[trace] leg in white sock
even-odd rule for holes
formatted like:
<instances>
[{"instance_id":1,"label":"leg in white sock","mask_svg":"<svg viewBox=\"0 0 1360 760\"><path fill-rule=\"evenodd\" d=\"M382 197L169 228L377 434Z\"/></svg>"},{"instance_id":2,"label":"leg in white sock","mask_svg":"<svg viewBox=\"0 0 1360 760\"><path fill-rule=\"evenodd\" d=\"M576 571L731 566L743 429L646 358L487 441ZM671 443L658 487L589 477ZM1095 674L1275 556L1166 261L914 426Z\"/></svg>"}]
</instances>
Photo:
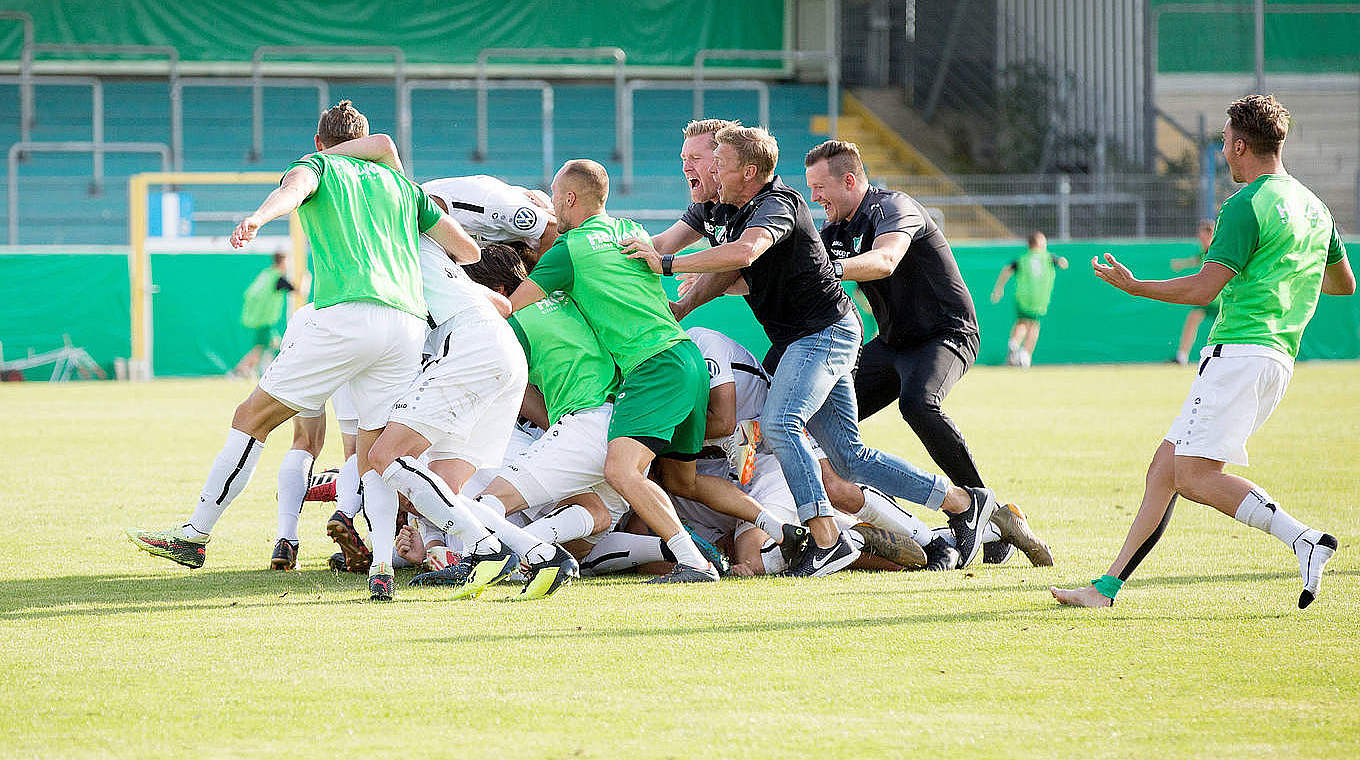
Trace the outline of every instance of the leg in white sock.
<instances>
[{"instance_id":1,"label":"leg in white sock","mask_svg":"<svg viewBox=\"0 0 1360 760\"><path fill-rule=\"evenodd\" d=\"M363 504L360 487L360 480L357 465L357 455L351 455L340 469L337 479L337 509L352 520L362 508Z\"/></svg>"},{"instance_id":2,"label":"leg in white sock","mask_svg":"<svg viewBox=\"0 0 1360 760\"><path fill-rule=\"evenodd\" d=\"M924 547L933 537L932 529L919 518L904 510L894 501L890 501L874 489L862 489L865 496L864 505L855 516L862 521L897 534L908 536Z\"/></svg>"},{"instance_id":3,"label":"leg in white sock","mask_svg":"<svg viewBox=\"0 0 1360 760\"><path fill-rule=\"evenodd\" d=\"M554 555L555 551L551 544L538 536L508 521L505 516L504 505L495 496L485 494L475 500L465 500L472 511L503 543L507 545L523 559L531 563L547 561Z\"/></svg>"},{"instance_id":4,"label":"leg in white sock","mask_svg":"<svg viewBox=\"0 0 1360 760\"><path fill-rule=\"evenodd\" d=\"M430 520L444 532L456 534L473 553L490 553L499 549L500 545L496 538L468 507L468 501L459 497L442 478L436 475L414 457L403 456L395 459L382 475L382 479L408 498L419 513ZM369 495L365 493L365 504L367 509ZM370 521L375 518L369 512Z\"/></svg>"},{"instance_id":5,"label":"leg in white sock","mask_svg":"<svg viewBox=\"0 0 1360 760\"><path fill-rule=\"evenodd\" d=\"M220 516L234 499L244 490L252 475L264 444L241 431L230 429L226 443L215 459L192 515L183 530L189 538L201 538L210 534Z\"/></svg>"},{"instance_id":6,"label":"leg in white sock","mask_svg":"<svg viewBox=\"0 0 1360 760\"><path fill-rule=\"evenodd\" d=\"M675 557L670 553L660 538L650 535L641 535L623 532L611 532L603 536L581 562L581 570L597 575L620 572L637 566L654 562L675 561Z\"/></svg>"},{"instance_id":7,"label":"leg in white sock","mask_svg":"<svg viewBox=\"0 0 1360 760\"><path fill-rule=\"evenodd\" d=\"M366 513L370 523L370 541L372 545L373 565L385 564L390 566L393 561L397 514L397 491L374 471L369 470L362 478L365 495Z\"/></svg>"},{"instance_id":8,"label":"leg in white sock","mask_svg":"<svg viewBox=\"0 0 1360 760\"><path fill-rule=\"evenodd\" d=\"M283 456L278 475L278 538L286 539L294 544L298 543L298 525L304 497L311 478L314 461L312 455L307 451L299 449L291 449Z\"/></svg>"},{"instance_id":9,"label":"leg in white sock","mask_svg":"<svg viewBox=\"0 0 1360 760\"><path fill-rule=\"evenodd\" d=\"M524 530L544 542L560 544L592 535L594 531L595 520L587 508L581 505L571 504L528 525Z\"/></svg>"}]
</instances>

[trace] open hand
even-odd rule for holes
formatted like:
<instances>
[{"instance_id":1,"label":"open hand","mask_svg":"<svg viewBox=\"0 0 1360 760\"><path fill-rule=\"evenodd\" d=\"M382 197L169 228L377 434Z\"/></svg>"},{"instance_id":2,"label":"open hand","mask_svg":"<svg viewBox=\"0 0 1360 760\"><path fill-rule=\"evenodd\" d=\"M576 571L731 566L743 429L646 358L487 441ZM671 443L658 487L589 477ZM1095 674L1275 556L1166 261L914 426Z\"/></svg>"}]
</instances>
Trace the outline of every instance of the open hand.
<instances>
[{"instance_id":1,"label":"open hand","mask_svg":"<svg viewBox=\"0 0 1360 760\"><path fill-rule=\"evenodd\" d=\"M1138 282L1129 269L1119 262L1112 254L1107 252L1103 255L1105 263L1101 263L1098 257L1093 257L1092 266L1094 273L1103 280L1117 288L1126 292L1131 292Z\"/></svg>"},{"instance_id":2,"label":"open hand","mask_svg":"<svg viewBox=\"0 0 1360 760\"><path fill-rule=\"evenodd\" d=\"M644 260L652 271L658 274L662 273L661 256L655 249L650 240L631 237L620 240L622 252L630 258Z\"/></svg>"}]
</instances>

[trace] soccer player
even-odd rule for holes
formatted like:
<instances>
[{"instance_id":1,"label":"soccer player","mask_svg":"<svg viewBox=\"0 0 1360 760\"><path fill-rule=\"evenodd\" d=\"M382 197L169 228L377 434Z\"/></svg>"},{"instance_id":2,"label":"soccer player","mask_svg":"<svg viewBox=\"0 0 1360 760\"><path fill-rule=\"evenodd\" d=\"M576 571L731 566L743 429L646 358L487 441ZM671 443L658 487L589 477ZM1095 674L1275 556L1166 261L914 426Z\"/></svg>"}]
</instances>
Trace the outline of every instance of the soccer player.
<instances>
[{"instance_id":1,"label":"soccer player","mask_svg":"<svg viewBox=\"0 0 1360 760\"><path fill-rule=\"evenodd\" d=\"M1001 270L991 295L993 305L1001 300L1005 285L1011 277L1015 276L1017 318L1008 337L1007 365L1026 367L1030 366L1039 335L1040 321L1046 314L1050 303L1057 269L1067 269L1067 258L1050 254L1046 246L1046 238L1042 232L1034 231L1028 235L1026 252Z\"/></svg>"},{"instance_id":2,"label":"soccer player","mask_svg":"<svg viewBox=\"0 0 1360 760\"><path fill-rule=\"evenodd\" d=\"M1183 325L1174 362L1185 367L1189 362L1189 354L1203 320L1216 318L1218 311L1218 300L1214 299L1208 305L1192 307L1187 313ZM1197 230L1197 239L1200 249L1198 256L1173 259L1171 263L1173 272L1202 267L1212 241L1214 232L1214 220L1205 219L1200 221Z\"/></svg>"},{"instance_id":3,"label":"soccer player","mask_svg":"<svg viewBox=\"0 0 1360 760\"><path fill-rule=\"evenodd\" d=\"M510 185L499 179L488 175L472 175L429 180L421 185L441 208L451 215L478 243L493 242L511 245L531 264L555 242L558 232L556 219L542 197L542 192Z\"/></svg>"},{"instance_id":4,"label":"soccer player","mask_svg":"<svg viewBox=\"0 0 1360 760\"><path fill-rule=\"evenodd\" d=\"M707 401L707 374L701 354L674 319L658 277L644 264L621 255L620 240L648 235L642 227L632 220L611 218L604 209L608 195L608 174L594 161L579 159L565 162L552 183L552 202L561 235L510 299L516 312L558 290L571 294L601 344L617 363L622 379L609 425L605 472L607 481L679 559L674 571L655 582L717 582L719 574L681 526L666 492L646 477L650 465L659 456L692 458L702 449Z\"/></svg>"},{"instance_id":5,"label":"soccer player","mask_svg":"<svg viewBox=\"0 0 1360 760\"><path fill-rule=\"evenodd\" d=\"M293 283L287 278L285 254L278 252L273 255L271 266L260 272L244 294L241 321L244 326L253 333L253 345L230 373L233 377L254 377L256 369L260 364L267 364L263 356L274 348L279 338L274 328L283 312L286 294L296 289Z\"/></svg>"},{"instance_id":6,"label":"soccer player","mask_svg":"<svg viewBox=\"0 0 1360 760\"><path fill-rule=\"evenodd\" d=\"M942 472L955 484L979 488L985 485L962 433L940 406L948 393L974 363L979 349L979 332L973 302L946 237L922 205L904 193L880 189L869 183L858 145L831 139L807 152L804 162L812 201L824 207L828 217L820 232L834 272L844 281L856 282L867 298L880 332L863 347L853 381L861 421L896 400L901 414ZM1006 505L998 508L992 519L1007 540L983 545L984 562L1003 561L1018 545L1036 566L1053 564L1048 547L1031 532L1017 507ZM947 541L939 540L925 546L932 561L945 562Z\"/></svg>"},{"instance_id":7,"label":"soccer player","mask_svg":"<svg viewBox=\"0 0 1360 760\"><path fill-rule=\"evenodd\" d=\"M1290 113L1273 96L1247 95L1228 106L1223 152L1234 181L1247 185L1223 203L1205 263L1197 273L1163 281L1139 280L1111 254L1091 263L1098 277L1129 294L1171 303L1204 305L1221 296L1221 307L1183 407L1149 464L1143 501L1119 553L1105 575L1078 589L1050 588L1060 604L1106 608L1166 529L1178 494L1213 508L1282 541L1298 558L1303 587L1297 605L1305 609L1317 596L1322 570L1339 545L1335 537L1299 522L1260 486L1242 477L1223 472L1224 463L1247 466L1246 439L1267 420L1284 395L1304 330L1322 294L1353 295L1356 282L1330 211L1316 196L1284 170L1282 148L1290 123Z\"/></svg>"},{"instance_id":8,"label":"soccer player","mask_svg":"<svg viewBox=\"0 0 1360 760\"><path fill-rule=\"evenodd\" d=\"M772 385L762 416L762 431L773 447L798 505L799 516L814 538L789 574L818 577L847 567L859 556L832 519L832 506L820 476L820 467L804 434L805 427L826 451L837 471L852 480L950 514L958 539L958 549L965 565L977 555L979 530L997 508L989 490L953 487L945 477L926 474L902 460L865 446L861 440L851 375L863 332L858 316L836 277L806 202L774 174L779 147L764 129L728 126L715 134L714 166L721 202L739 209L724 224L722 245L687 255L659 254L647 239L630 240L624 249L659 273L696 272L715 273L690 289L674 309L680 317L726 290L741 277L749 289L746 299L773 344L763 364L773 370Z\"/></svg>"},{"instance_id":9,"label":"soccer player","mask_svg":"<svg viewBox=\"0 0 1360 760\"><path fill-rule=\"evenodd\" d=\"M321 152L328 147L369 134L367 120L347 99L322 113L314 140L317 151L291 164L277 189L231 233L230 243L238 248L248 243L265 223L296 210L309 241L315 275L314 312L296 324L296 334L287 340L253 392L237 407L225 445L216 457L189 519L181 526L159 531L127 530L129 537L138 548L192 568L202 567L210 534L219 518L250 480L267 434L302 410L319 410L341 385L349 383L358 411L357 461L369 515L396 513L396 493L369 464L370 449L387 422L392 406L418 371L427 310L422 293L417 237L422 231L458 261L474 261L479 254L475 243L436 207L420 187L387 166Z\"/></svg>"}]
</instances>

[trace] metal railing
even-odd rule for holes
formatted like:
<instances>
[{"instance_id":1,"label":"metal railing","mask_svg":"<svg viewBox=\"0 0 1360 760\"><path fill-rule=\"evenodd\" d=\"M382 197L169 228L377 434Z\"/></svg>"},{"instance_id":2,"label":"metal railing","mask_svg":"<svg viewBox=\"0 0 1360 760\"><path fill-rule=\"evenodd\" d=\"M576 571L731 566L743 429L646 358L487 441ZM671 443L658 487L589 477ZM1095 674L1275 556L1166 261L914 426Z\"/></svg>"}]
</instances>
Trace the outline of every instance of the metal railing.
<instances>
[{"instance_id":1,"label":"metal railing","mask_svg":"<svg viewBox=\"0 0 1360 760\"><path fill-rule=\"evenodd\" d=\"M211 87L232 88L251 88L253 104L252 111L252 139L249 160L258 161L263 151L263 108L254 106L254 96L261 88L316 88L318 99L318 112L326 110L329 103L329 89L326 80L318 78L271 78L263 82L252 77L181 77L174 86L182 103L182 90L189 88L207 88ZM183 166L182 156L176 153L174 163L174 171L181 171ZM182 134L182 111L180 121L172 123L172 132Z\"/></svg>"},{"instance_id":2,"label":"metal railing","mask_svg":"<svg viewBox=\"0 0 1360 760\"><path fill-rule=\"evenodd\" d=\"M34 28L34 21L31 15L22 11L0 10L0 19L15 20L21 22L23 41L21 51L21 61L25 54L35 43ZM25 130L30 129L33 112L32 92L31 88L21 87L21 133L26 133Z\"/></svg>"},{"instance_id":3,"label":"metal railing","mask_svg":"<svg viewBox=\"0 0 1360 760\"><path fill-rule=\"evenodd\" d=\"M692 85L694 92L693 119L704 119L705 66L708 60L776 60L799 62L806 60L825 60L827 64L827 87L828 133L833 137L837 135L840 108L839 77L839 61L834 49L825 51L707 49L701 50L695 55Z\"/></svg>"},{"instance_id":4,"label":"metal railing","mask_svg":"<svg viewBox=\"0 0 1360 760\"><path fill-rule=\"evenodd\" d=\"M619 47L596 47L592 48L485 48L478 53L476 65L478 137L475 159L479 161L486 160L488 139L487 124L488 95L487 86L488 79L487 67L490 57L569 58L610 57L614 62L615 122L614 159L622 158L624 136L622 127L623 99L625 84L626 53Z\"/></svg>"},{"instance_id":5,"label":"metal railing","mask_svg":"<svg viewBox=\"0 0 1360 760\"><path fill-rule=\"evenodd\" d=\"M34 75L29 78L27 83L31 86L87 86L91 88L91 142L93 146L93 175L91 183L92 192L102 191L104 171L104 92L101 80L95 77ZM17 76L0 76L0 84L25 84L22 78ZM21 153L19 159L24 159Z\"/></svg>"},{"instance_id":6,"label":"metal railing","mask_svg":"<svg viewBox=\"0 0 1360 760\"><path fill-rule=\"evenodd\" d=\"M401 48L394 46L308 46L259 46L253 52L251 69L253 118L256 125L262 124L263 114L263 62L267 56L340 56L344 57L389 56L393 59L394 72L392 76L396 103L395 107L396 127L398 135L409 134L410 109L406 97L405 53ZM409 144L399 144L398 148L404 156L410 152ZM259 161L261 156L257 153L251 157L251 161ZM261 146L253 146L253 152Z\"/></svg>"},{"instance_id":7,"label":"metal railing","mask_svg":"<svg viewBox=\"0 0 1360 760\"><path fill-rule=\"evenodd\" d=\"M550 185L555 169L554 162L555 134L553 125L555 110L554 88L545 80L496 80L494 85L482 80L453 80L431 79L427 80L408 80L405 84L404 99L410 109L411 93L415 90L476 90L480 98L490 89L527 90L538 90L541 94L542 122L542 167L545 186ZM486 111L479 107L477 128L478 138L478 152L484 154L489 130ZM412 145L410 127L412 120L408 114L405 133L399 135L399 144ZM402 156L408 174L413 174L414 156L409 148Z\"/></svg>"},{"instance_id":8,"label":"metal railing","mask_svg":"<svg viewBox=\"0 0 1360 760\"><path fill-rule=\"evenodd\" d=\"M171 163L171 149L163 143L145 142L104 142L97 145L92 142L75 141L67 142L21 142L10 145L7 156L8 240L9 245L18 245L18 156L22 153L46 152L51 153L95 153L96 149L105 152L128 153L155 153L161 156L162 171L168 171Z\"/></svg>"},{"instance_id":9,"label":"metal railing","mask_svg":"<svg viewBox=\"0 0 1360 760\"><path fill-rule=\"evenodd\" d=\"M757 93L759 125L768 129L770 122L770 95L768 83L756 80L731 80L707 81L697 84L685 81L663 80L631 80L625 87L623 116L624 120L624 149L622 157L623 171L622 187L627 193L633 186L635 160L634 141L635 135L634 96L637 90L687 90L696 86L714 90L732 90L741 91L752 90Z\"/></svg>"},{"instance_id":10,"label":"metal railing","mask_svg":"<svg viewBox=\"0 0 1360 760\"><path fill-rule=\"evenodd\" d=\"M182 153L182 133L174 129L173 125L182 123L182 106L176 86L179 76L179 54L177 49L171 46L136 45L60 44L26 44L21 54L20 71L21 89L24 93L21 97L21 120L21 143L31 143L31 131L34 121L32 95L34 56L41 53L81 53L95 55L164 55L168 60L168 79L172 129L170 150L174 161L178 161Z\"/></svg>"}]
</instances>

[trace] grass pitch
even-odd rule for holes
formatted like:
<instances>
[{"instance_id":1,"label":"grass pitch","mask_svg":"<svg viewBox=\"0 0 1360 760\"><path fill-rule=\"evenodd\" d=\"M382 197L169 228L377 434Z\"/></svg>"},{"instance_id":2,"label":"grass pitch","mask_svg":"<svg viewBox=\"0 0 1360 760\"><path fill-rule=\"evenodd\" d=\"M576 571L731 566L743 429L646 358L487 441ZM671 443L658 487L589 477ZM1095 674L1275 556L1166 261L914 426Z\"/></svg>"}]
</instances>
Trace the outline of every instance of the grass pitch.
<instances>
[{"instance_id":1,"label":"grass pitch","mask_svg":"<svg viewBox=\"0 0 1360 760\"><path fill-rule=\"evenodd\" d=\"M274 476L288 436L270 440L253 482L218 525L204 569L192 572L136 551L120 534L124 526L158 527L183 521L246 384L222 381L0 387L0 498L7 528L0 539L0 705L0 757L675 757L1131 757L1354 757L1360 744L1360 475L1360 364L1300 364L1283 406L1251 443L1254 477L1301 520L1337 534L1342 544L1313 607L1299 612L1297 562L1278 542L1201 506L1181 502L1165 538L1109 611L1058 608L1045 588L1099 576L1113 556L1140 498L1143 469L1190 385L1192 370L1165 367L974 369L947 402L998 495L1021 504L1057 554L1057 567L1034 570L1023 561L953 573L846 573L815 581L764 579L679 588L642 587L634 577L585 581L539 603L501 603L514 589L493 589L480 602L446 602L447 591L400 588L396 604L368 604L364 578L326 571L325 512L311 506L302 516L301 571L281 575L266 569L275 533ZM889 409L866 425L867 440L923 464L929 461L901 419ZM319 463L338 464L338 435Z\"/></svg>"}]
</instances>

